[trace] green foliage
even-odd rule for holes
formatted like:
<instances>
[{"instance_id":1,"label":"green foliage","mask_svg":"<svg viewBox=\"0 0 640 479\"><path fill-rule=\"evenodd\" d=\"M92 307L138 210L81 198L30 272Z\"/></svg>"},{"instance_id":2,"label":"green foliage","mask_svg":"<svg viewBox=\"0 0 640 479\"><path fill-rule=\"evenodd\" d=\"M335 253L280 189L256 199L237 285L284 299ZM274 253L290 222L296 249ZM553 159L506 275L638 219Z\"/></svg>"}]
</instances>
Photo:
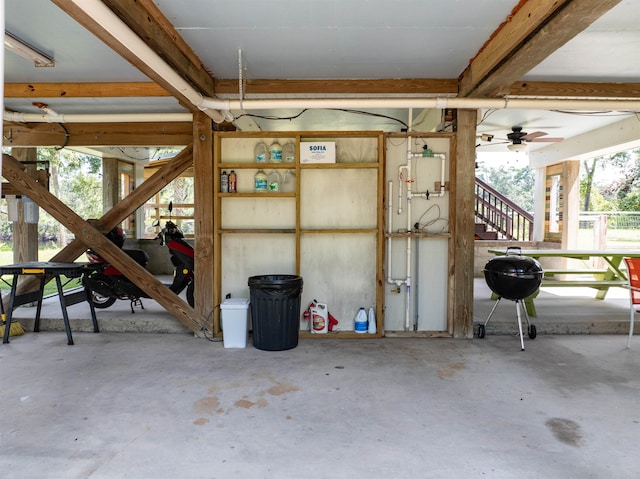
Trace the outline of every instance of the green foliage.
<instances>
[{"instance_id":1,"label":"green foliage","mask_svg":"<svg viewBox=\"0 0 640 479\"><path fill-rule=\"evenodd\" d=\"M581 202L584 206L584 211L640 211L640 149L618 152L608 156L603 156L583 161L584 167L581 171L580 184Z\"/></svg>"},{"instance_id":2,"label":"green foliage","mask_svg":"<svg viewBox=\"0 0 640 479\"><path fill-rule=\"evenodd\" d=\"M528 166L520 167L521 168L502 165L495 167L482 164L476 171L476 176L518 205L527 211L533 211L534 207L534 188L535 180L532 169Z\"/></svg>"}]
</instances>

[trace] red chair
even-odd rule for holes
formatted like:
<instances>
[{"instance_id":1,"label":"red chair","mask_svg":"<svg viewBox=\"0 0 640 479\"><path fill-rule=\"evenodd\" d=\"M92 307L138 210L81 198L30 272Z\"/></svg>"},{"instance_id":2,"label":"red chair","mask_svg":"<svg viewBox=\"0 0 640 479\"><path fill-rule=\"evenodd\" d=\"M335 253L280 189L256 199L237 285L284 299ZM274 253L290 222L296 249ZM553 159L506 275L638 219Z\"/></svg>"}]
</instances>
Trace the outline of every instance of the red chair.
<instances>
[{"instance_id":1,"label":"red chair","mask_svg":"<svg viewBox=\"0 0 640 479\"><path fill-rule=\"evenodd\" d=\"M636 312L640 313L640 309L636 309L640 306L640 258L624 258L627 268L628 284L630 291L630 327L627 348L630 348L632 335L634 330L634 318Z\"/></svg>"}]
</instances>

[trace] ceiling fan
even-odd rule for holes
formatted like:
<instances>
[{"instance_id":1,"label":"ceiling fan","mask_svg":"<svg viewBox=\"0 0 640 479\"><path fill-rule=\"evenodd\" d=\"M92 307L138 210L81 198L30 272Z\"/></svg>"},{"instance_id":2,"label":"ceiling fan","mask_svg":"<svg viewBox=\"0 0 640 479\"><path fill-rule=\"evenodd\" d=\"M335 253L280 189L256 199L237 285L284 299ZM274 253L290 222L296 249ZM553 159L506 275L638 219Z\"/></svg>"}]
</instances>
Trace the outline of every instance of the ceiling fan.
<instances>
[{"instance_id":1,"label":"ceiling fan","mask_svg":"<svg viewBox=\"0 0 640 479\"><path fill-rule=\"evenodd\" d=\"M526 151L526 143L535 142L559 142L564 140L564 138L556 137L546 137L547 133L546 132L538 131L531 133L524 132L522 126L513 126L511 129L511 133L507 134L507 139L512 142L506 147L511 151Z\"/></svg>"}]
</instances>

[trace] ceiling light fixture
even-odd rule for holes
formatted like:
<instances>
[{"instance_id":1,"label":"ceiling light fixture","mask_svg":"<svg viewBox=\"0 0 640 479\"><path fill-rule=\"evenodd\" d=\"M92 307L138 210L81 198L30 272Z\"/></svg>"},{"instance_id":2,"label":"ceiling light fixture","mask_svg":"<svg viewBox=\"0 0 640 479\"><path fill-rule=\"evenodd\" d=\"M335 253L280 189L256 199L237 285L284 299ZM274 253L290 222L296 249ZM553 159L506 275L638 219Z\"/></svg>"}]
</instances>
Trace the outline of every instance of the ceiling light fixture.
<instances>
[{"instance_id":1,"label":"ceiling light fixture","mask_svg":"<svg viewBox=\"0 0 640 479\"><path fill-rule=\"evenodd\" d=\"M19 39L10 33L5 31L4 44L6 49L13 52L26 59L33 61L36 67L53 67L55 64L53 59Z\"/></svg>"},{"instance_id":2,"label":"ceiling light fixture","mask_svg":"<svg viewBox=\"0 0 640 479\"><path fill-rule=\"evenodd\" d=\"M513 152L523 152L527 150L527 145L524 143L514 143L507 146L508 150L512 151Z\"/></svg>"}]
</instances>

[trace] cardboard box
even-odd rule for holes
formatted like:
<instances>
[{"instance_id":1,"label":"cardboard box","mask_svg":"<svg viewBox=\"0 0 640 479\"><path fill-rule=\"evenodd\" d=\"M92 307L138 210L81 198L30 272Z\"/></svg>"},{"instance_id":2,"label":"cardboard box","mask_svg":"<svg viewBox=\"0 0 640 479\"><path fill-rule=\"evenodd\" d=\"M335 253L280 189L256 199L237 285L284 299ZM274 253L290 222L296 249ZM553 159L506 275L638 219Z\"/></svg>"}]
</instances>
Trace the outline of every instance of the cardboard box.
<instances>
[{"instance_id":1,"label":"cardboard box","mask_svg":"<svg viewBox=\"0 0 640 479\"><path fill-rule=\"evenodd\" d=\"M315 163L336 163L335 142L300 142L300 163L304 164Z\"/></svg>"}]
</instances>

